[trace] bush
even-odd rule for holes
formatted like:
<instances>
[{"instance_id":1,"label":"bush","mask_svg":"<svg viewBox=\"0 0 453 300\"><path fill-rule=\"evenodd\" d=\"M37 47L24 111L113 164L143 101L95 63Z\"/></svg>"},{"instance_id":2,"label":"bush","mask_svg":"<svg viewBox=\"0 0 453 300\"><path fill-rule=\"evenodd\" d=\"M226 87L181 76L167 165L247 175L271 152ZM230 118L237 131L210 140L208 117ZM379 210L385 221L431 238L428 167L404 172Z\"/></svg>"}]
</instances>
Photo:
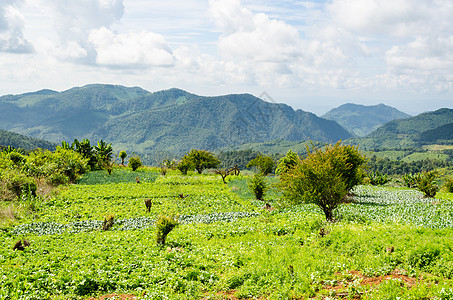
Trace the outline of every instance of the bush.
<instances>
[{"instance_id":1,"label":"bush","mask_svg":"<svg viewBox=\"0 0 453 300\"><path fill-rule=\"evenodd\" d=\"M2 174L2 181L6 186L6 188L14 194L18 199L24 194L36 196L36 192L37 188L34 178L28 176L22 173L17 170L10 170Z\"/></svg>"},{"instance_id":2,"label":"bush","mask_svg":"<svg viewBox=\"0 0 453 300\"><path fill-rule=\"evenodd\" d=\"M121 159L121 165L124 165L124 161L127 156L126 150L125 152L124 150L119 152L119 156Z\"/></svg>"},{"instance_id":3,"label":"bush","mask_svg":"<svg viewBox=\"0 0 453 300\"><path fill-rule=\"evenodd\" d=\"M180 164L186 167L192 166L200 175L204 169L214 168L220 165L220 160L217 159L214 154L205 150L201 150L193 149L183 157ZM178 164L178 169L180 169ZM187 171L184 173L185 175Z\"/></svg>"},{"instance_id":4,"label":"bush","mask_svg":"<svg viewBox=\"0 0 453 300\"><path fill-rule=\"evenodd\" d=\"M173 217L164 216L160 216L156 222L156 229L157 231L156 236L156 240L158 245L164 245L166 240L167 235L171 232L178 223L176 219Z\"/></svg>"},{"instance_id":5,"label":"bush","mask_svg":"<svg viewBox=\"0 0 453 300\"><path fill-rule=\"evenodd\" d=\"M449 178L445 180L444 187L446 191L446 192L453 193L453 178Z\"/></svg>"},{"instance_id":6,"label":"bush","mask_svg":"<svg viewBox=\"0 0 453 300\"><path fill-rule=\"evenodd\" d=\"M256 200L263 200L265 192L266 192L267 188L267 184L265 180L265 177L259 173L255 173L252 177L249 183L249 187L255 196Z\"/></svg>"},{"instance_id":7,"label":"bush","mask_svg":"<svg viewBox=\"0 0 453 300\"><path fill-rule=\"evenodd\" d=\"M191 161L188 160L183 158L179 163L177 166L177 168L183 175L187 175L188 171L190 170L194 170L194 167Z\"/></svg>"},{"instance_id":8,"label":"bush","mask_svg":"<svg viewBox=\"0 0 453 300\"><path fill-rule=\"evenodd\" d=\"M276 174L279 175L283 174L292 169L298 164L300 160L298 156L294 151L290 150L289 150L286 155L280 159L277 167L275 171Z\"/></svg>"},{"instance_id":9,"label":"bush","mask_svg":"<svg viewBox=\"0 0 453 300\"><path fill-rule=\"evenodd\" d=\"M417 187L419 191L423 192L425 196L431 198L435 197L436 194L439 189L439 187L436 181L437 177L437 173L430 171L432 172L426 172L421 174L420 178L417 181Z\"/></svg>"},{"instance_id":10,"label":"bush","mask_svg":"<svg viewBox=\"0 0 453 300\"><path fill-rule=\"evenodd\" d=\"M374 173L369 174L369 178L370 184L375 185L381 186L384 185L390 181L387 176L387 174L382 174L378 171L377 171Z\"/></svg>"},{"instance_id":11,"label":"bush","mask_svg":"<svg viewBox=\"0 0 453 300\"><path fill-rule=\"evenodd\" d=\"M271 157L259 155L257 157L253 159L247 164L247 168L253 167L257 167L262 175L265 176L269 174L274 170L275 164L274 160Z\"/></svg>"},{"instance_id":12,"label":"bush","mask_svg":"<svg viewBox=\"0 0 453 300\"><path fill-rule=\"evenodd\" d=\"M307 158L303 160L291 170L285 173L280 176L280 185L283 191L283 201L287 204L313 203L320 207L324 213L327 221L333 221L333 212L353 186L363 180L363 169L365 162L365 158L354 146L344 146L339 142L333 146L327 144L324 150L314 147L311 151L307 146Z\"/></svg>"},{"instance_id":13,"label":"bush","mask_svg":"<svg viewBox=\"0 0 453 300\"><path fill-rule=\"evenodd\" d=\"M136 171L140 166L141 168L142 164L140 157L136 155L134 155L129 159L129 163L128 166L132 168L133 171Z\"/></svg>"}]
</instances>

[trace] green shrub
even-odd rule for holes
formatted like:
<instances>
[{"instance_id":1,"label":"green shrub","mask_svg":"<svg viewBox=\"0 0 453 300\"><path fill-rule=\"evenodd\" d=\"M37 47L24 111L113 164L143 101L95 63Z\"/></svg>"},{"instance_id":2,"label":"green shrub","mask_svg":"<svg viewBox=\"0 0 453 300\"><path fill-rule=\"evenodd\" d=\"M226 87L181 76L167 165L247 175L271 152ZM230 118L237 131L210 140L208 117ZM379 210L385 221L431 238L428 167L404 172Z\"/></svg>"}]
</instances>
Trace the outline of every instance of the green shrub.
<instances>
[{"instance_id":1,"label":"green shrub","mask_svg":"<svg viewBox=\"0 0 453 300\"><path fill-rule=\"evenodd\" d=\"M325 215L327 221L333 221L334 217L333 212L353 186L363 181L363 169L366 159L355 146L344 146L339 142L334 145L327 145L323 150L315 147L311 150L307 147L307 157L292 169L280 176L280 185L283 191L283 203L288 204L313 203L321 208Z\"/></svg>"},{"instance_id":2,"label":"green shrub","mask_svg":"<svg viewBox=\"0 0 453 300\"><path fill-rule=\"evenodd\" d=\"M15 151L13 151L8 154L9 159L16 165L21 165L25 160L25 156Z\"/></svg>"},{"instance_id":3,"label":"green shrub","mask_svg":"<svg viewBox=\"0 0 453 300\"><path fill-rule=\"evenodd\" d=\"M142 164L140 157L136 155L133 155L129 160L129 167L131 167L133 171L136 171L140 166L141 168Z\"/></svg>"},{"instance_id":4,"label":"green shrub","mask_svg":"<svg viewBox=\"0 0 453 300\"><path fill-rule=\"evenodd\" d=\"M182 165L192 166L200 175L204 169L214 168L220 165L220 160L217 159L214 154L205 150L201 150L193 149L183 157L181 161ZM185 173L183 172L183 174L187 174Z\"/></svg>"},{"instance_id":5,"label":"green shrub","mask_svg":"<svg viewBox=\"0 0 453 300\"><path fill-rule=\"evenodd\" d=\"M421 174L421 175L417 181L417 187L419 191L423 192L425 196L431 198L435 197L436 194L439 189L439 187L436 181L438 175L434 172L426 172Z\"/></svg>"},{"instance_id":6,"label":"green shrub","mask_svg":"<svg viewBox=\"0 0 453 300\"><path fill-rule=\"evenodd\" d=\"M447 191L445 192L453 193L453 178L447 178L444 183L444 189Z\"/></svg>"},{"instance_id":7,"label":"green shrub","mask_svg":"<svg viewBox=\"0 0 453 300\"><path fill-rule=\"evenodd\" d=\"M183 175L187 175L188 171L190 170L194 170L194 167L192 162L186 159L182 159L177 166L177 168Z\"/></svg>"},{"instance_id":8,"label":"green shrub","mask_svg":"<svg viewBox=\"0 0 453 300\"><path fill-rule=\"evenodd\" d=\"M121 165L124 165L124 161L127 156L126 150L125 152L124 150L119 152L119 156L121 159Z\"/></svg>"},{"instance_id":9,"label":"green shrub","mask_svg":"<svg viewBox=\"0 0 453 300\"><path fill-rule=\"evenodd\" d=\"M275 171L277 175L283 174L292 169L298 164L300 160L298 156L294 151L290 150L289 150L286 155L280 159L277 167Z\"/></svg>"},{"instance_id":10,"label":"green shrub","mask_svg":"<svg viewBox=\"0 0 453 300\"><path fill-rule=\"evenodd\" d=\"M156 232L157 230L156 236L156 240L158 245L164 245L166 240L167 235L171 232L178 223L176 219L173 217L164 216L160 216L156 222Z\"/></svg>"},{"instance_id":11,"label":"green shrub","mask_svg":"<svg viewBox=\"0 0 453 300\"><path fill-rule=\"evenodd\" d=\"M374 173L369 174L370 184L377 186L381 186L384 185L390 181L390 180L387 175L388 174L382 174L378 171L377 171Z\"/></svg>"},{"instance_id":12,"label":"green shrub","mask_svg":"<svg viewBox=\"0 0 453 300\"><path fill-rule=\"evenodd\" d=\"M274 160L271 157L259 155L257 157L253 159L247 164L247 168L253 167L257 167L260 171L261 174L265 176L269 174L274 170L275 164Z\"/></svg>"},{"instance_id":13,"label":"green shrub","mask_svg":"<svg viewBox=\"0 0 453 300\"><path fill-rule=\"evenodd\" d=\"M258 173L257 173L255 174L254 174L249 182L249 187L255 196L256 200L263 200L264 196L265 193L268 187L265 178L262 174Z\"/></svg>"},{"instance_id":14,"label":"green shrub","mask_svg":"<svg viewBox=\"0 0 453 300\"><path fill-rule=\"evenodd\" d=\"M430 266L439 256L441 253L441 251L439 247L434 245L426 245L428 246L423 246L416 249L412 252L408 258L408 263L411 267L423 270Z\"/></svg>"},{"instance_id":15,"label":"green shrub","mask_svg":"<svg viewBox=\"0 0 453 300\"><path fill-rule=\"evenodd\" d=\"M12 192L19 199L23 194L27 194L35 196L37 188L34 178L27 176L27 175L16 170L9 170L3 173L2 177L2 181L6 186L6 188Z\"/></svg>"}]
</instances>

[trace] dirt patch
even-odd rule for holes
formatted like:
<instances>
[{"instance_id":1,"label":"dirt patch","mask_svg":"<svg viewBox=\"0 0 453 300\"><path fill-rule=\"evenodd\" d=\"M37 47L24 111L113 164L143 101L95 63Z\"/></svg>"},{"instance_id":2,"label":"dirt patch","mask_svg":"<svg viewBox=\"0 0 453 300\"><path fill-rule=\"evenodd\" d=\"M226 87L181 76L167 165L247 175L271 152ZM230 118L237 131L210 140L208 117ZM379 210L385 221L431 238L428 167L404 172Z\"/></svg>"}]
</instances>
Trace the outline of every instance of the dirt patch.
<instances>
[{"instance_id":1,"label":"dirt patch","mask_svg":"<svg viewBox=\"0 0 453 300\"><path fill-rule=\"evenodd\" d=\"M89 300L133 300L137 299L137 296L130 294L108 294L110 295L105 295L98 297L93 297L86 299Z\"/></svg>"},{"instance_id":2,"label":"dirt patch","mask_svg":"<svg viewBox=\"0 0 453 300\"><path fill-rule=\"evenodd\" d=\"M375 287L379 285L383 282L394 279L400 280L402 282L409 288L410 288L419 283L422 280L405 275L405 270L393 270L390 274L386 275L372 277L364 276L361 272L357 271L349 271L348 274L335 273L336 276L346 277L337 284L338 285L325 284L322 289L326 290L335 291L335 297L341 299L350 298L349 292L345 292L349 287L354 285L364 287L366 289ZM357 292L352 299L361 299L362 292Z\"/></svg>"}]
</instances>

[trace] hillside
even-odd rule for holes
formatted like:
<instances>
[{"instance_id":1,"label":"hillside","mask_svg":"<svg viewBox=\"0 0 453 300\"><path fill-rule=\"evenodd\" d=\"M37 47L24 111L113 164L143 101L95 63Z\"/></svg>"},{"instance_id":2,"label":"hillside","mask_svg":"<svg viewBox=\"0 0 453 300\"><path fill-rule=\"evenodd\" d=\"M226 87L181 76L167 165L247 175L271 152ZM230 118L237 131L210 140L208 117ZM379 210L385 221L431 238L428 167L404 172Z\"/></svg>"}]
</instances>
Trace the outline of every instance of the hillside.
<instances>
[{"instance_id":1,"label":"hillside","mask_svg":"<svg viewBox=\"0 0 453 300\"><path fill-rule=\"evenodd\" d=\"M453 144L453 138L451 132L453 120L453 109L444 108L431 112L427 112L414 117L392 121L383 125L364 138L358 139L353 139L353 142L359 144L364 148L370 149L389 148L419 147L423 145L427 145L435 143Z\"/></svg>"},{"instance_id":2,"label":"hillside","mask_svg":"<svg viewBox=\"0 0 453 300\"><path fill-rule=\"evenodd\" d=\"M409 118L409 115L400 111L395 108L382 104L369 106L347 103L331 110L322 116L322 118L336 121L347 130L355 135L360 137L365 136L385 123L398 119Z\"/></svg>"},{"instance_id":3,"label":"hillside","mask_svg":"<svg viewBox=\"0 0 453 300\"><path fill-rule=\"evenodd\" d=\"M20 148L28 150L39 148L52 150L55 149L55 144L44 140L33 138L19 134L7 131L0 129L0 148L4 147L11 146L15 148Z\"/></svg>"},{"instance_id":4,"label":"hillside","mask_svg":"<svg viewBox=\"0 0 453 300\"><path fill-rule=\"evenodd\" d=\"M139 153L150 153L161 150L179 153L195 148L214 149L227 146L236 146L244 143L261 142L278 139L297 141L310 139L325 142L335 141L348 138L352 135L334 121L324 119L302 110L293 110L289 105L270 103L248 94L207 97L195 95L179 89L173 89L152 93L137 87L128 87L97 84L74 88L61 92L47 90L19 95L9 95L0 97L0 110L9 112L0 122L0 128L56 142L86 138L111 142L116 150L122 149Z\"/></svg>"}]
</instances>

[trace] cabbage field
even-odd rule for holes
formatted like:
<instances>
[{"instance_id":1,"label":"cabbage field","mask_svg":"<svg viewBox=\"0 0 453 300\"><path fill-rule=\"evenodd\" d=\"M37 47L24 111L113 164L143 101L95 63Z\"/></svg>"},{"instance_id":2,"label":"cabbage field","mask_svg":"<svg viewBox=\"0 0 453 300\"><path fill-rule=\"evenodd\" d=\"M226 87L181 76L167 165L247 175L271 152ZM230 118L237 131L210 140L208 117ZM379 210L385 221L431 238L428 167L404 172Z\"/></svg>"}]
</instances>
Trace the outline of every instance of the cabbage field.
<instances>
[{"instance_id":1,"label":"cabbage field","mask_svg":"<svg viewBox=\"0 0 453 300\"><path fill-rule=\"evenodd\" d=\"M267 178L272 188L264 198L273 207L269 210L262 208L265 203L254 199L248 188L248 176L230 176L228 184L224 184L220 176L211 174L181 176L178 171L171 171L165 176L146 168L134 172L121 168L115 168L112 176L103 171L89 172L76 184L61 187L49 198L23 199L22 208L28 211L15 221L2 223L0 230L0 299L453 299L453 196L447 193L439 193L437 199L427 199L417 190L363 185L355 187L350 200L339 206L334 223L327 223L322 212L314 205L308 204L292 207L281 207L275 178ZM173 216L179 223L168 235L165 245L157 245L155 222L160 215ZM13 246L20 240L29 240L30 246L14 251ZM104 219L113 216L115 221L109 230L103 230ZM144 207L147 199L151 202L150 212Z\"/></svg>"}]
</instances>

